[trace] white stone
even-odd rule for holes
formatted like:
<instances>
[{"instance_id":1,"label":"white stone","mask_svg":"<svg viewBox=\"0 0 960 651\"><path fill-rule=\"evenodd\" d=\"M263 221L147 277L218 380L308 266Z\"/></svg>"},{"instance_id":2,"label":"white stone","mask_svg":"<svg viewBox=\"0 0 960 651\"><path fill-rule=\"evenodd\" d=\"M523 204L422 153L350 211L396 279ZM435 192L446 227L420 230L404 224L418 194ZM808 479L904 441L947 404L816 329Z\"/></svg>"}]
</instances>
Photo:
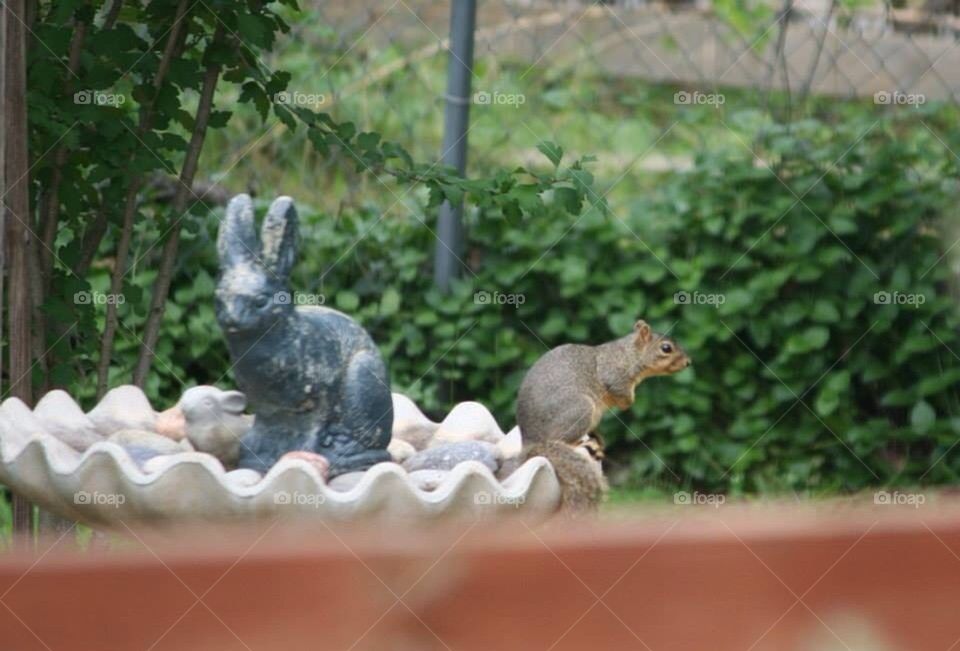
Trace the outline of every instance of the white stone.
<instances>
[{"instance_id":1,"label":"white stone","mask_svg":"<svg viewBox=\"0 0 960 651\"><path fill-rule=\"evenodd\" d=\"M411 399L401 394L392 393L394 417L392 436L393 440L403 440L413 445L416 450L423 450L433 437L439 425L425 416Z\"/></svg>"},{"instance_id":2,"label":"white stone","mask_svg":"<svg viewBox=\"0 0 960 651\"><path fill-rule=\"evenodd\" d=\"M63 390L54 390L43 396L33 410L34 415L40 422L45 431L78 451L83 451L91 445L103 439L94 424L71 397Z\"/></svg>"},{"instance_id":3,"label":"white stone","mask_svg":"<svg viewBox=\"0 0 960 651\"><path fill-rule=\"evenodd\" d=\"M522 452L522 439L519 427L515 426L512 430L503 437L497 444L503 459L510 459L520 456Z\"/></svg>"},{"instance_id":4,"label":"white stone","mask_svg":"<svg viewBox=\"0 0 960 651\"><path fill-rule=\"evenodd\" d=\"M492 414L482 404L475 402L464 402L456 405L440 425L429 445L433 446L448 443L467 441L482 441L496 445L503 439L504 435Z\"/></svg>"},{"instance_id":5,"label":"white stone","mask_svg":"<svg viewBox=\"0 0 960 651\"><path fill-rule=\"evenodd\" d=\"M394 425L420 424L433 422L428 419L410 398L402 394L396 393L392 393L392 397L394 417Z\"/></svg>"},{"instance_id":6,"label":"white stone","mask_svg":"<svg viewBox=\"0 0 960 651\"><path fill-rule=\"evenodd\" d=\"M131 385L124 385L110 390L103 398L94 409L87 414L96 429L105 437L109 436L121 430L132 429L151 431L156 431L156 422L157 416L144 393L138 387Z\"/></svg>"},{"instance_id":7,"label":"white stone","mask_svg":"<svg viewBox=\"0 0 960 651\"><path fill-rule=\"evenodd\" d=\"M387 449L395 463L401 464L407 459L417 452L416 448L409 442L399 439L392 439Z\"/></svg>"}]
</instances>

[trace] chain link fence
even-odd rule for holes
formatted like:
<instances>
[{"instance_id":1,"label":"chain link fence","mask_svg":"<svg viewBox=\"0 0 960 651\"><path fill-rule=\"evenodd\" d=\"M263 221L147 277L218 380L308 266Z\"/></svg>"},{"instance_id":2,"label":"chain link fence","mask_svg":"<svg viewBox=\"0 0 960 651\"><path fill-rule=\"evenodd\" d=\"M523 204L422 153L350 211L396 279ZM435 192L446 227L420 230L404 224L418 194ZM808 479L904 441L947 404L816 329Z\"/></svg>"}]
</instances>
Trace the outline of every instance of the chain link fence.
<instances>
[{"instance_id":1,"label":"chain link fence","mask_svg":"<svg viewBox=\"0 0 960 651\"><path fill-rule=\"evenodd\" d=\"M644 172L683 168L706 142L733 137L725 127L732 111L743 108L787 111L803 102L816 102L824 111L855 103L907 108L931 102L955 102L960 96L960 22L953 5L896 7L878 2L853 3L836 0L774 0L747 8L728 2L565 2L538 0L486 0L478 4L469 145L469 174L481 174L492 166L543 164L536 143L546 140L561 142L572 155L595 154L597 176L612 185L626 176L642 184ZM361 129L379 132L409 149L417 161L440 161L450 26L450 4L416 0L338 0L320 4L294 23L292 34L274 62L294 71L288 101L321 105L339 120L350 119ZM283 125L274 125L236 154L252 179L291 186L313 202L332 207L344 201L403 206L414 198L385 191L381 181L343 172L343 159L315 157L303 136L282 137Z\"/></svg>"}]
</instances>

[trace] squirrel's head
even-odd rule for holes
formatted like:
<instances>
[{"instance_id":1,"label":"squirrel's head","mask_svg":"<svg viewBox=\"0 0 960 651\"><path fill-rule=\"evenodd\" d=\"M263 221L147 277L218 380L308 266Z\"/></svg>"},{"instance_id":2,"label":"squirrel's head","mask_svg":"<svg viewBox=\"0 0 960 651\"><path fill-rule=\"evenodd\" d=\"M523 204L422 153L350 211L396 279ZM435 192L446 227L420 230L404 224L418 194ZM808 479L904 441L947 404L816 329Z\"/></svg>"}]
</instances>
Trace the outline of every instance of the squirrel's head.
<instances>
[{"instance_id":1,"label":"squirrel's head","mask_svg":"<svg viewBox=\"0 0 960 651\"><path fill-rule=\"evenodd\" d=\"M648 377L675 373L684 369L691 365L692 361L683 349L672 339L654 332L644 320L637 320L634 329L634 343L640 352L644 367L643 377Z\"/></svg>"}]
</instances>

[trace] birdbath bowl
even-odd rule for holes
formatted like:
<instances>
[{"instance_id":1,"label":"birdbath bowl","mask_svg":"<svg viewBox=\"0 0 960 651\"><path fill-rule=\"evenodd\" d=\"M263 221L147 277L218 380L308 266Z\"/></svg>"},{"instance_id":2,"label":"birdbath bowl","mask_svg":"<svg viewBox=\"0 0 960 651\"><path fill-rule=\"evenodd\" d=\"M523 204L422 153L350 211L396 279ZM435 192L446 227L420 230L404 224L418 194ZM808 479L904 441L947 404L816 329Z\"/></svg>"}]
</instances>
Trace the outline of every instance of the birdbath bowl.
<instances>
[{"instance_id":1,"label":"birdbath bowl","mask_svg":"<svg viewBox=\"0 0 960 651\"><path fill-rule=\"evenodd\" d=\"M539 457L520 463L520 432L516 429L505 435L488 410L476 402L459 403L441 423L430 421L407 396L392 393L394 416L389 451L393 459L360 471L326 477L323 466L295 454L284 456L263 473L248 468L228 469L215 455L193 449L189 439L163 434L170 411L158 414L138 387L124 386L111 390L95 408L85 413L67 393L58 390L46 394L32 410L15 397L0 403L0 482L43 508L70 519L97 526L115 526L128 521L163 522L200 519L211 521L288 516L334 521L369 519L412 520L516 514L545 517L559 510L560 487L549 461Z\"/></svg>"}]
</instances>

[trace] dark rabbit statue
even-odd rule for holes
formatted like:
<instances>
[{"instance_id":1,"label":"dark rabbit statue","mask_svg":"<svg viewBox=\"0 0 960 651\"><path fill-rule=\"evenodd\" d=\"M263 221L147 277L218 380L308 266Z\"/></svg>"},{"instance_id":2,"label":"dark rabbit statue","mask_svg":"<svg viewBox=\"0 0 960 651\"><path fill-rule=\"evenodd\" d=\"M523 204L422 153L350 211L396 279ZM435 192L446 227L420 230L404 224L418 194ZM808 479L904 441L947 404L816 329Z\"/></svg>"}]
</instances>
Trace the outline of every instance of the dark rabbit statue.
<instances>
[{"instance_id":1,"label":"dark rabbit statue","mask_svg":"<svg viewBox=\"0 0 960 651\"><path fill-rule=\"evenodd\" d=\"M292 199L282 196L273 202L264 220L259 242L255 231L253 206L249 196L239 194L230 201L217 241L222 273L216 290L216 315L227 342L239 388L246 394L255 415L253 427L241 440L239 466L265 472L287 451L306 450L324 455L330 463L331 476L391 460L386 448L391 438L393 411L387 371L376 346L366 331L351 318L333 309L316 306L295 306L288 279L297 255L298 226Z\"/></svg>"}]
</instances>

